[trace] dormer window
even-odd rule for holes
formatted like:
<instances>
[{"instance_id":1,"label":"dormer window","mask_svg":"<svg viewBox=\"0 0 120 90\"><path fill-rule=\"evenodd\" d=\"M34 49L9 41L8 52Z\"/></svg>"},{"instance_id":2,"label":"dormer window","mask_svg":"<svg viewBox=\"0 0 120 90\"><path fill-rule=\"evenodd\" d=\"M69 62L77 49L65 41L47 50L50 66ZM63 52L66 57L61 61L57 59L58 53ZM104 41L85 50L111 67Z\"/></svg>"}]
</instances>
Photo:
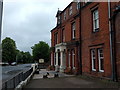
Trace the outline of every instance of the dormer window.
<instances>
[{"instance_id":1,"label":"dormer window","mask_svg":"<svg viewBox=\"0 0 120 90\"><path fill-rule=\"evenodd\" d=\"M80 2L77 2L77 10L81 9L80 8Z\"/></svg>"},{"instance_id":2,"label":"dormer window","mask_svg":"<svg viewBox=\"0 0 120 90\"><path fill-rule=\"evenodd\" d=\"M72 6L70 6L69 11L69 15L72 15Z\"/></svg>"},{"instance_id":3,"label":"dormer window","mask_svg":"<svg viewBox=\"0 0 120 90\"><path fill-rule=\"evenodd\" d=\"M61 18L59 14L58 19L58 24L62 23L61 22Z\"/></svg>"},{"instance_id":4,"label":"dormer window","mask_svg":"<svg viewBox=\"0 0 120 90\"><path fill-rule=\"evenodd\" d=\"M64 12L64 20L66 20L66 12Z\"/></svg>"}]
</instances>

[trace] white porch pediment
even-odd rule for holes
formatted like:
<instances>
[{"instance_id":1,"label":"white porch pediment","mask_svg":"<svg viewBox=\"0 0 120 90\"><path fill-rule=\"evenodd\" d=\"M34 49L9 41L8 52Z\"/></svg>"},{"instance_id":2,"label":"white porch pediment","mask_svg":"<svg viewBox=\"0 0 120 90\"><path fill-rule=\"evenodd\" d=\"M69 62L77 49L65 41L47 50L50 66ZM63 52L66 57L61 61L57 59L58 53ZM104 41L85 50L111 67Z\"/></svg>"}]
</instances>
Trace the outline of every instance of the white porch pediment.
<instances>
[{"instance_id":1,"label":"white porch pediment","mask_svg":"<svg viewBox=\"0 0 120 90\"><path fill-rule=\"evenodd\" d=\"M55 52L59 51L57 50L64 51L66 48L66 43L59 43L61 44L57 44L55 47Z\"/></svg>"}]
</instances>

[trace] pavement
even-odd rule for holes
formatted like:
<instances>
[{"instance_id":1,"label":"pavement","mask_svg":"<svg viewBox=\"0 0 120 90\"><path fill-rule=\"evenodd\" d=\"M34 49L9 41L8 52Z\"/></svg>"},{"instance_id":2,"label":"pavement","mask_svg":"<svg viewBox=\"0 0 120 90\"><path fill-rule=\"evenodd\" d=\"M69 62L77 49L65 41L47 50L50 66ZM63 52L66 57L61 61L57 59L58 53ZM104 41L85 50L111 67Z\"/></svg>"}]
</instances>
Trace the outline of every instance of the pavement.
<instances>
[{"instance_id":1,"label":"pavement","mask_svg":"<svg viewBox=\"0 0 120 90\"><path fill-rule=\"evenodd\" d=\"M80 76L68 75L63 73L59 73L58 72L59 76L58 78L54 78L54 74L56 73L55 71L51 71L41 70L39 74L35 74L32 79L23 89L23 90L27 88L108 88L108 89L112 88L112 89L116 88L116 90L120 90L117 88L120 88L119 84L120 86L120 84L109 81L100 80L96 79L85 78ZM48 71L50 73L48 77L49 78L43 78L43 76L44 74L45 76Z\"/></svg>"}]
</instances>

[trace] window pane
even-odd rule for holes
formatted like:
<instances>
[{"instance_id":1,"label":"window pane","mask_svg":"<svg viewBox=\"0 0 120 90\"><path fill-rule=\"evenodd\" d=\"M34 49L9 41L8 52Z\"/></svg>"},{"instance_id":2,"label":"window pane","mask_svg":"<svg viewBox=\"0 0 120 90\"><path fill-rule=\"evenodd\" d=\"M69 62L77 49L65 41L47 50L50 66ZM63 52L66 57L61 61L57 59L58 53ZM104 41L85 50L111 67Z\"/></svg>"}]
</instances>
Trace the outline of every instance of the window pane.
<instances>
[{"instance_id":1,"label":"window pane","mask_svg":"<svg viewBox=\"0 0 120 90\"><path fill-rule=\"evenodd\" d=\"M72 26L72 37L74 40L76 32L75 31L75 23L73 23Z\"/></svg>"},{"instance_id":2,"label":"window pane","mask_svg":"<svg viewBox=\"0 0 120 90\"><path fill-rule=\"evenodd\" d=\"M96 61L95 54L95 50L93 50L95 49L91 50L91 54L92 64L92 70L95 71L96 71Z\"/></svg>"},{"instance_id":3,"label":"window pane","mask_svg":"<svg viewBox=\"0 0 120 90\"><path fill-rule=\"evenodd\" d=\"M99 71L104 72L104 58L103 53L103 49L98 49L98 53L99 63Z\"/></svg>"},{"instance_id":4,"label":"window pane","mask_svg":"<svg viewBox=\"0 0 120 90\"><path fill-rule=\"evenodd\" d=\"M94 65L94 69L96 69L95 65L96 67L95 60L94 58L93 60L93 65L94 63L93 67Z\"/></svg>"},{"instance_id":5,"label":"window pane","mask_svg":"<svg viewBox=\"0 0 120 90\"><path fill-rule=\"evenodd\" d=\"M93 23L94 31L97 31L94 29L98 29L99 27L99 19L98 10L95 10L93 13Z\"/></svg>"},{"instance_id":6,"label":"window pane","mask_svg":"<svg viewBox=\"0 0 120 90\"><path fill-rule=\"evenodd\" d=\"M104 70L104 66L103 59L100 60L101 66L101 68L99 69Z\"/></svg>"}]
</instances>

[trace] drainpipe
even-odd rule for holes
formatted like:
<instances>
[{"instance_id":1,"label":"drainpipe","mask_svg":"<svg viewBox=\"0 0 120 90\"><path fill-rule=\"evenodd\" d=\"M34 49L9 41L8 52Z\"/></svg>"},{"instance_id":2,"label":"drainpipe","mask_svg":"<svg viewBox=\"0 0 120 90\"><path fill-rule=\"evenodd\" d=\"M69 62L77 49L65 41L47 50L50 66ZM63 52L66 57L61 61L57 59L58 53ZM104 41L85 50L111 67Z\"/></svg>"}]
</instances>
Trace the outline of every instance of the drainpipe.
<instances>
[{"instance_id":1,"label":"drainpipe","mask_svg":"<svg viewBox=\"0 0 120 90\"><path fill-rule=\"evenodd\" d=\"M115 55L114 50L115 52L114 47L114 31L112 30L111 21L109 20L109 25L110 39L110 55L111 61L112 73L112 77L111 77L113 81L117 81L117 76L115 64L116 63L115 60ZM108 0L108 11L109 19L111 18L111 4L110 0ZM113 23L115 23L114 21Z\"/></svg>"},{"instance_id":2,"label":"drainpipe","mask_svg":"<svg viewBox=\"0 0 120 90\"><path fill-rule=\"evenodd\" d=\"M81 25L81 2L79 2L79 29L80 27L79 34L79 59L80 71L79 69L80 73L79 71L80 75L82 75L82 54L81 56L82 52L82 47L81 49L82 44L80 43L82 43L81 34L81 28L82 30Z\"/></svg>"},{"instance_id":3,"label":"drainpipe","mask_svg":"<svg viewBox=\"0 0 120 90\"><path fill-rule=\"evenodd\" d=\"M0 8L0 12L1 10L0 15L0 45L2 43L1 40L2 27L2 21L3 9L3 0L0 0L1 7Z\"/></svg>"}]
</instances>

